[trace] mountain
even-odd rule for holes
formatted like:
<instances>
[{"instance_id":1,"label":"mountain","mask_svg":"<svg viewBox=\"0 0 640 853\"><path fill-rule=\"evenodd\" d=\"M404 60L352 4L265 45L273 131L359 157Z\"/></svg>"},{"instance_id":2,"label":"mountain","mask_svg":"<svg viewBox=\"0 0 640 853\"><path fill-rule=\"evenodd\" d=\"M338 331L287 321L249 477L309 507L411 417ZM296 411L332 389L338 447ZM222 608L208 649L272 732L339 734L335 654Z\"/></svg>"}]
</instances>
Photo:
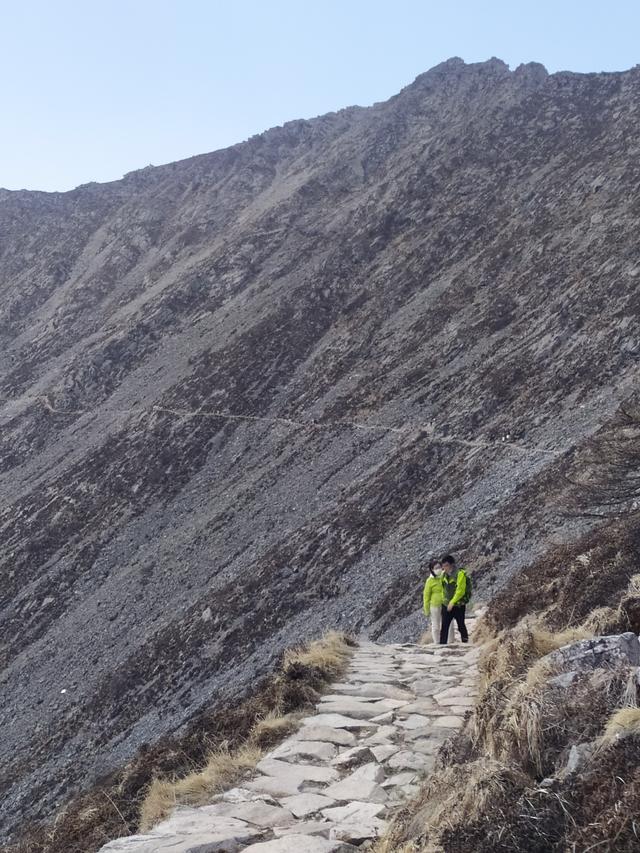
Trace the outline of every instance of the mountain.
<instances>
[{"instance_id":1,"label":"mountain","mask_svg":"<svg viewBox=\"0 0 640 853\"><path fill-rule=\"evenodd\" d=\"M470 66L454 58L422 75L387 102L286 124L231 148L60 194L0 191L0 463L2 566L0 608L2 836L7 839L29 820L46 818L71 795L128 759L140 745L181 727L202 706L234 701L270 670L282 649L331 626L387 639L416 637L423 567L427 554L451 549L471 566L480 598L505 585L551 541L570 541L587 525L564 515L559 497L575 450L608 419L637 382L639 346L640 68L615 74L549 74L537 63L510 69L498 59Z\"/></svg>"}]
</instances>

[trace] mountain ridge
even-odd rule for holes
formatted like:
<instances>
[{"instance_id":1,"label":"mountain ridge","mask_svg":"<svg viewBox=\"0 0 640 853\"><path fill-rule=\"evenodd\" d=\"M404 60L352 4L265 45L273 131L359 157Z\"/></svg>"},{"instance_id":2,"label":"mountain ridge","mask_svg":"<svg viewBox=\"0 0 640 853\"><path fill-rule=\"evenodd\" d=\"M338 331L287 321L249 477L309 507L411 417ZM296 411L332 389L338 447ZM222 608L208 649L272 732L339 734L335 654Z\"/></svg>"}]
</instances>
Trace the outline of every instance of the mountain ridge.
<instances>
[{"instance_id":1,"label":"mountain ridge","mask_svg":"<svg viewBox=\"0 0 640 853\"><path fill-rule=\"evenodd\" d=\"M568 540L583 529L555 505L576 447L597 431L636 384L639 340L636 252L640 70L607 75L543 75L538 66L512 72L496 62L472 67L456 63L421 76L388 102L285 125L228 149L61 194L0 197L0 411L1 562L5 583L0 598L5 740L0 746L5 838L29 819L43 819L73 793L128 759L141 744L184 725L199 708L242 696L287 646L332 627L389 638L414 636L419 627L420 566L431 550L454 549L475 567L485 596L539 552L549 535ZM488 443L487 448L436 442L423 427L434 422L441 435ZM239 421L169 414L166 410L228 413L258 420ZM521 454L508 441L560 452L557 461ZM403 433L355 429L344 422L417 428Z\"/></svg>"}]
</instances>

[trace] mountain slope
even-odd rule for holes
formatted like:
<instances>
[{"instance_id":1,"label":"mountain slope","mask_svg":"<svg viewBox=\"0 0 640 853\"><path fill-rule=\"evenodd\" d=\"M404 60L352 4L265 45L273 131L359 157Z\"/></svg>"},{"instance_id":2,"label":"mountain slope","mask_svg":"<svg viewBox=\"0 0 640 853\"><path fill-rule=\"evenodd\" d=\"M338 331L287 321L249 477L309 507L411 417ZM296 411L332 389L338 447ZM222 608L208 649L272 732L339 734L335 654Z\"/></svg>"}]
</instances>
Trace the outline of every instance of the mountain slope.
<instances>
[{"instance_id":1,"label":"mountain slope","mask_svg":"<svg viewBox=\"0 0 640 853\"><path fill-rule=\"evenodd\" d=\"M285 647L328 626L394 637L416 631L421 561L429 550L461 549L473 566L484 553L484 596L541 548L546 535L573 536L550 498L569 451L606 420L637 379L638 346L640 68L615 75L548 74L537 64L510 70L498 60L470 66L452 59L421 76L389 102L284 125L232 148L63 194L0 192L0 418L2 575L0 634L5 702L0 713L4 835L9 836L25 819L45 817L70 794L126 759L139 744L179 727L204 703L227 701L245 691Z\"/></svg>"}]
</instances>

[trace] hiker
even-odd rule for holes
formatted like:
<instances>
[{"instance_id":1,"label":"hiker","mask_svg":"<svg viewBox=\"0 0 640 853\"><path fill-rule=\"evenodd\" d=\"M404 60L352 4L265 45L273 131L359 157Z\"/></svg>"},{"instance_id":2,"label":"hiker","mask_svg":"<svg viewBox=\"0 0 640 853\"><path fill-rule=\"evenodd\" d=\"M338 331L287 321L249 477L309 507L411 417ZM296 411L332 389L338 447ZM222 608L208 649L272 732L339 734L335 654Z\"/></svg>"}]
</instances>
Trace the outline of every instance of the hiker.
<instances>
[{"instance_id":1,"label":"hiker","mask_svg":"<svg viewBox=\"0 0 640 853\"><path fill-rule=\"evenodd\" d=\"M465 623L465 615L466 605L469 601L471 596L471 582L464 568L456 569L455 559L451 555L447 555L442 558L441 562L443 573L441 578L443 603L442 604L442 623L440 637L440 644L446 644L449 630L455 620L463 643L468 643L468 633Z\"/></svg>"},{"instance_id":2,"label":"hiker","mask_svg":"<svg viewBox=\"0 0 640 853\"><path fill-rule=\"evenodd\" d=\"M439 643L442 623L442 605L443 601L441 569L440 564L435 561L431 560L428 566L429 574L424 586L423 597L423 606L425 615L430 617L432 638L434 643ZM452 621L450 626L449 635L449 642L453 642L454 638L454 625Z\"/></svg>"}]
</instances>

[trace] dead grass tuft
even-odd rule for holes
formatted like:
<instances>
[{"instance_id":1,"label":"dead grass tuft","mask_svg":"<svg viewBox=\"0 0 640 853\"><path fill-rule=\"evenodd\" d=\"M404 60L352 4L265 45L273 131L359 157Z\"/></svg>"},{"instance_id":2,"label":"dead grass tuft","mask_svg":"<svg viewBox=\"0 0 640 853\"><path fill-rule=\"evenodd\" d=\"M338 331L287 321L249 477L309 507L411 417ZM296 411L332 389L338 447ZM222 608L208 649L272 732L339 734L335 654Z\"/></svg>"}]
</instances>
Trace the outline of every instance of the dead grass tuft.
<instances>
[{"instance_id":1,"label":"dead grass tuft","mask_svg":"<svg viewBox=\"0 0 640 853\"><path fill-rule=\"evenodd\" d=\"M255 723L251 731L249 737L250 741L258 747L264 750L270 749L297 729L301 718L301 714L289 714L282 716L272 713Z\"/></svg>"},{"instance_id":2,"label":"dead grass tuft","mask_svg":"<svg viewBox=\"0 0 640 853\"><path fill-rule=\"evenodd\" d=\"M603 737L603 742L608 743L620 737L632 736L636 736L640 735L640 709L628 707L616 710L610 717L606 725Z\"/></svg>"},{"instance_id":3,"label":"dead grass tuft","mask_svg":"<svg viewBox=\"0 0 640 853\"><path fill-rule=\"evenodd\" d=\"M418 642L419 645L426 645L433 644L433 639L431 631L427 630L428 631L423 632Z\"/></svg>"},{"instance_id":4,"label":"dead grass tuft","mask_svg":"<svg viewBox=\"0 0 640 853\"><path fill-rule=\"evenodd\" d=\"M481 676L481 687L485 689L494 682L509 682L522 676L536 661L557 649L574 642L593 636L586 628L572 628L561 631L550 631L540 620L525 620L516 627L500 634L485 645L479 663L479 669Z\"/></svg>"},{"instance_id":5,"label":"dead grass tuft","mask_svg":"<svg viewBox=\"0 0 640 853\"><path fill-rule=\"evenodd\" d=\"M256 765L263 755L262 750L252 744L247 744L234 751L230 751L226 746L211 753L204 769L172 782L154 780L141 807L140 830L146 832L168 815L173 807L178 804L194 806L204 805L210 802L213 796L241 781Z\"/></svg>"},{"instance_id":6,"label":"dead grass tuft","mask_svg":"<svg viewBox=\"0 0 640 853\"><path fill-rule=\"evenodd\" d=\"M285 653L283 667L283 674L285 678L288 672L295 672L299 667L315 669L322 673L325 680L332 680L342 673L352 651L354 645L353 641L341 633L330 631L321 639L300 648L290 650Z\"/></svg>"},{"instance_id":7,"label":"dead grass tuft","mask_svg":"<svg viewBox=\"0 0 640 853\"><path fill-rule=\"evenodd\" d=\"M627 594L635 596L640 595L640 572L631 576L627 590Z\"/></svg>"},{"instance_id":8,"label":"dead grass tuft","mask_svg":"<svg viewBox=\"0 0 640 853\"><path fill-rule=\"evenodd\" d=\"M479 617L473 631L473 640L474 644L479 645L485 644L495 639L496 634L495 630L487 616L485 614Z\"/></svg>"},{"instance_id":9,"label":"dead grass tuft","mask_svg":"<svg viewBox=\"0 0 640 853\"><path fill-rule=\"evenodd\" d=\"M596 608L592 611L582 624L583 629L590 631L595 635L606 635L615 632L618 627L620 620L620 609L606 606Z\"/></svg>"},{"instance_id":10,"label":"dead grass tuft","mask_svg":"<svg viewBox=\"0 0 640 853\"><path fill-rule=\"evenodd\" d=\"M527 777L515 767L509 767L492 760L484 758L463 765L444 768L432 774L422 790L419 799L400 811L385 835L373 849L375 853L390 853L401 850L435 853L443 850L442 836L450 832L456 832L459 825L470 825L484 820L490 804L493 811L500 803L511 803L528 783Z\"/></svg>"},{"instance_id":11,"label":"dead grass tuft","mask_svg":"<svg viewBox=\"0 0 640 853\"><path fill-rule=\"evenodd\" d=\"M167 817L176 804L175 793L175 785L171 782L157 779L152 782L141 808L139 829L143 832L147 831L159 822Z\"/></svg>"}]
</instances>

